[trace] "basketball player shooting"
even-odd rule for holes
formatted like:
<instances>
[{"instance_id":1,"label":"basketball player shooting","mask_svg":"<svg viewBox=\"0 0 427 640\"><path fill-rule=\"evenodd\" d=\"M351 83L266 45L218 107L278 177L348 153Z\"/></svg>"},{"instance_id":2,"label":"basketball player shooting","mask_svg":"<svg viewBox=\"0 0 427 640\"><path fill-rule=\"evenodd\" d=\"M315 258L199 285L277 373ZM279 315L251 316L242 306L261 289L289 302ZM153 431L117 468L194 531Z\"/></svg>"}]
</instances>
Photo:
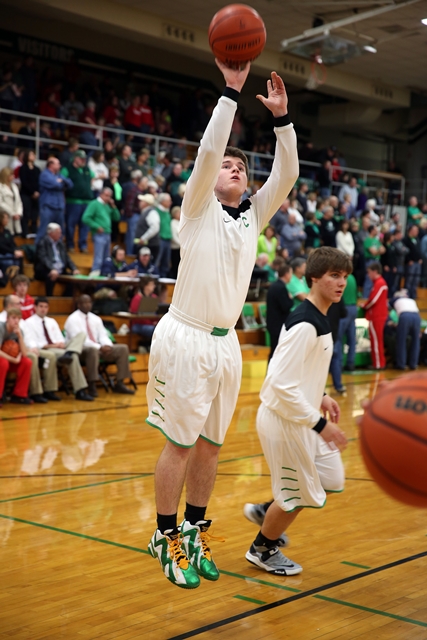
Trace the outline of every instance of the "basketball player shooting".
<instances>
[{"instance_id":1,"label":"basketball player shooting","mask_svg":"<svg viewBox=\"0 0 427 640\"><path fill-rule=\"evenodd\" d=\"M218 456L236 405L241 379L241 351L234 327L244 304L255 260L258 236L289 193L299 175L295 133L288 115L288 100L283 80L274 71L267 83L267 96L256 96L273 114L277 141L271 175L255 195L241 203L248 184L248 160L243 152L227 145L239 95L250 70L250 62L241 69L232 69L215 60L225 79L226 87L214 110L201 142L194 168L185 192L180 223L181 263L170 309L157 325L153 336L149 365L149 381L147 386L148 424L160 430L168 439L156 465L155 476L157 528L149 544L149 553L158 559L165 575L174 585L189 589L199 587L201 577L215 581L220 577L209 547L211 520L206 519L206 510L215 481ZM178 527L177 512L184 483L186 487L186 507L183 522Z\"/></svg>"}]
</instances>

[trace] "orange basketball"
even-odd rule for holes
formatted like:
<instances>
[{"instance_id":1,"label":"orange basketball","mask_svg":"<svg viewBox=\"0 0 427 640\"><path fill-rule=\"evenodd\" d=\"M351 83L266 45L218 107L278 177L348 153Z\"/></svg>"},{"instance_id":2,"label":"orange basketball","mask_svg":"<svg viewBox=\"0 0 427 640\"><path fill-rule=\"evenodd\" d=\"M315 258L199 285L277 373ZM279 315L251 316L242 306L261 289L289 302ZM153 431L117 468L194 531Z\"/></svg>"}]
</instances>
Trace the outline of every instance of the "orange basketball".
<instances>
[{"instance_id":1,"label":"orange basketball","mask_svg":"<svg viewBox=\"0 0 427 640\"><path fill-rule=\"evenodd\" d=\"M210 24L208 33L209 43L215 57L224 63L232 67L243 65L259 56L264 48L266 41L266 32L264 23L260 15L252 7L242 4L232 4L223 8L214 15Z\"/></svg>"},{"instance_id":2,"label":"orange basketball","mask_svg":"<svg viewBox=\"0 0 427 640\"><path fill-rule=\"evenodd\" d=\"M427 507L427 373L406 375L386 385L375 397L365 412L361 422L360 439L362 456L369 472L381 488L392 497L407 504L420 507Z\"/></svg>"},{"instance_id":3,"label":"orange basketball","mask_svg":"<svg viewBox=\"0 0 427 640\"><path fill-rule=\"evenodd\" d=\"M0 348L5 353L10 356L14 358L18 356L20 349L19 344L15 341L10 339L3 342L3 343Z\"/></svg>"}]
</instances>

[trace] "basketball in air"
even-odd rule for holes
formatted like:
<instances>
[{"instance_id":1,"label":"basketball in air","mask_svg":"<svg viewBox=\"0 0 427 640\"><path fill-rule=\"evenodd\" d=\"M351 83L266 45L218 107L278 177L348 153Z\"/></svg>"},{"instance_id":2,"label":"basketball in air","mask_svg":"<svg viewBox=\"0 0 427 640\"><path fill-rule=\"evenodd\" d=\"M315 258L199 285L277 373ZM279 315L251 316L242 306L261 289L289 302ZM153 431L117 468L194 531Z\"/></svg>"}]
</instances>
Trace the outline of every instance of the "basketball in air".
<instances>
[{"instance_id":1,"label":"basketball in air","mask_svg":"<svg viewBox=\"0 0 427 640\"><path fill-rule=\"evenodd\" d=\"M220 61L231 67L238 67L258 57L264 48L266 41L266 31L264 23L260 15L252 7L242 4L231 4L223 8L214 15L210 24L208 33L209 43L213 53Z\"/></svg>"},{"instance_id":2,"label":"basketball in air","mask_svg":"<svg viewBox=\"0 0 427 640\"><path fill-rule=\"evenodd\" d=\"M14 340L10 339L8 339L1 345L0 349L5 353L11 357L16 358L20 352L20 348L18 343Z\"/></svg>"},{"instance_id":3,"label":"basketball in air","mask_svg":"<svg viewBox=\"0 0 427 640\"><path fill-rule=\"evenodd\" d=\"M406 375L384 386L374 398L366 410L361 422L360 437L361 451L366 466L372 477L383 490L395 499L412 506L427 507L427 373Z\"/></svg>"}]
</instances>

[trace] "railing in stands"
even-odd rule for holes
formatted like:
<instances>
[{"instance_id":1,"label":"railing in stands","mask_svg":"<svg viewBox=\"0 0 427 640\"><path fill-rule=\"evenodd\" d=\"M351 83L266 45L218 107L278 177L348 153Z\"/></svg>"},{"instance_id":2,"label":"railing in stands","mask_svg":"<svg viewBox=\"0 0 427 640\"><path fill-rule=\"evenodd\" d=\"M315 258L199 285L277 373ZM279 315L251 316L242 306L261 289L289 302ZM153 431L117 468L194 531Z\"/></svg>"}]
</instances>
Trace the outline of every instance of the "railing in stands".
<instances>
[{"instance_id":1,"label":"railing in stands","mask_svg":"<svg viewBox=\"0 0 427 640\"><path fill-rule=\"evenodd\" d=\"M106 138L119 137L123 143L131 136L132 144L135 138L141 141L141 147L147 146L147 138L150 146L154 145L154 154L155 158L166 144L174 145L180 143L194 149L194 160L199 143L192 141L132 131L111 127L78 122L0 108L0 135L12 139L33 141L37 160L41 159L42 144L48 144L53 145L57 148L66 148L68 140L58 138L46 138L41 135L41 123L46 122L58 124L57 130L64 132L66 128L75 130L79 128L84 132L88 130L93 131L93 137L95 144L80 142L80 147L89 151L101 150ZM373 197L378 188L384 192L384 200L389 204L403 203L405 192L405 178L399 174L394 174L383 171L372 171L359 168L343 166L341 171L355 176L364 182L369 195ZM273 156L266 154L244 150L249 160L249 174L250 183L262 182L266 180L270 173L269 169L259 167L259 161L268 164L272 162ZM1 114L8 114L7 122L18 121L23 126L30 120L35 120L36 126L34 137L11 131L4 131L2 126L5 121L1 119ZM308 177L312 170L314 179L305 178L315 189L315 178L316 169L322 166L318 163L300 160L300 165L304 170L304 175ZM338 181L333 181L332 186L336 192L343 183ZM334 166L330 168L330 178L336 171L341 169Z\"/></svg>"}]
</instances>

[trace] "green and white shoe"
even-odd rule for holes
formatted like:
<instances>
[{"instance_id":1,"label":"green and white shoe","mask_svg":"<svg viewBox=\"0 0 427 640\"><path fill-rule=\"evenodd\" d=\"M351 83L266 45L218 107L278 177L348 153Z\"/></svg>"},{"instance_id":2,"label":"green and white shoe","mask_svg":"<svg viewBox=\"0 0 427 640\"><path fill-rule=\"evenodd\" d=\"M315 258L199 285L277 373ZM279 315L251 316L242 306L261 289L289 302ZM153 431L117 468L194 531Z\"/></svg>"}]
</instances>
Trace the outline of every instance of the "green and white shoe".
<instances>
[{"instance_id":1,"label":"green and white shoe","mask_svg":"<svg viewBox=\"0 0 427 640\"><path fill-rule=\"evenodd\" d=\"M200 584L200 578L182 548L182 536L178 530L168 530L163 534L157 529L152 537L148 546L148 550L153 558L157 558L167 579L177 586L186 589L192 589L197 588Z\"/></svg>"},{"instance_id":2,"label":"green and white shoe","mask_svg":"<svg viewBox=\"0 0 427 640\"><path fill-rule=\"evenodd\" d=\"M211 520L201 520L195 525L190 524L188 521L184 520L180 526L181 534L183 538L183 544L186 554L192 565L199 575L210 581L215 581L219 579L220 575L215 563L212 558L212 554L208 544L212 536L209 535L208 530L211 524Z\"/></svg>"}]
</instances>

